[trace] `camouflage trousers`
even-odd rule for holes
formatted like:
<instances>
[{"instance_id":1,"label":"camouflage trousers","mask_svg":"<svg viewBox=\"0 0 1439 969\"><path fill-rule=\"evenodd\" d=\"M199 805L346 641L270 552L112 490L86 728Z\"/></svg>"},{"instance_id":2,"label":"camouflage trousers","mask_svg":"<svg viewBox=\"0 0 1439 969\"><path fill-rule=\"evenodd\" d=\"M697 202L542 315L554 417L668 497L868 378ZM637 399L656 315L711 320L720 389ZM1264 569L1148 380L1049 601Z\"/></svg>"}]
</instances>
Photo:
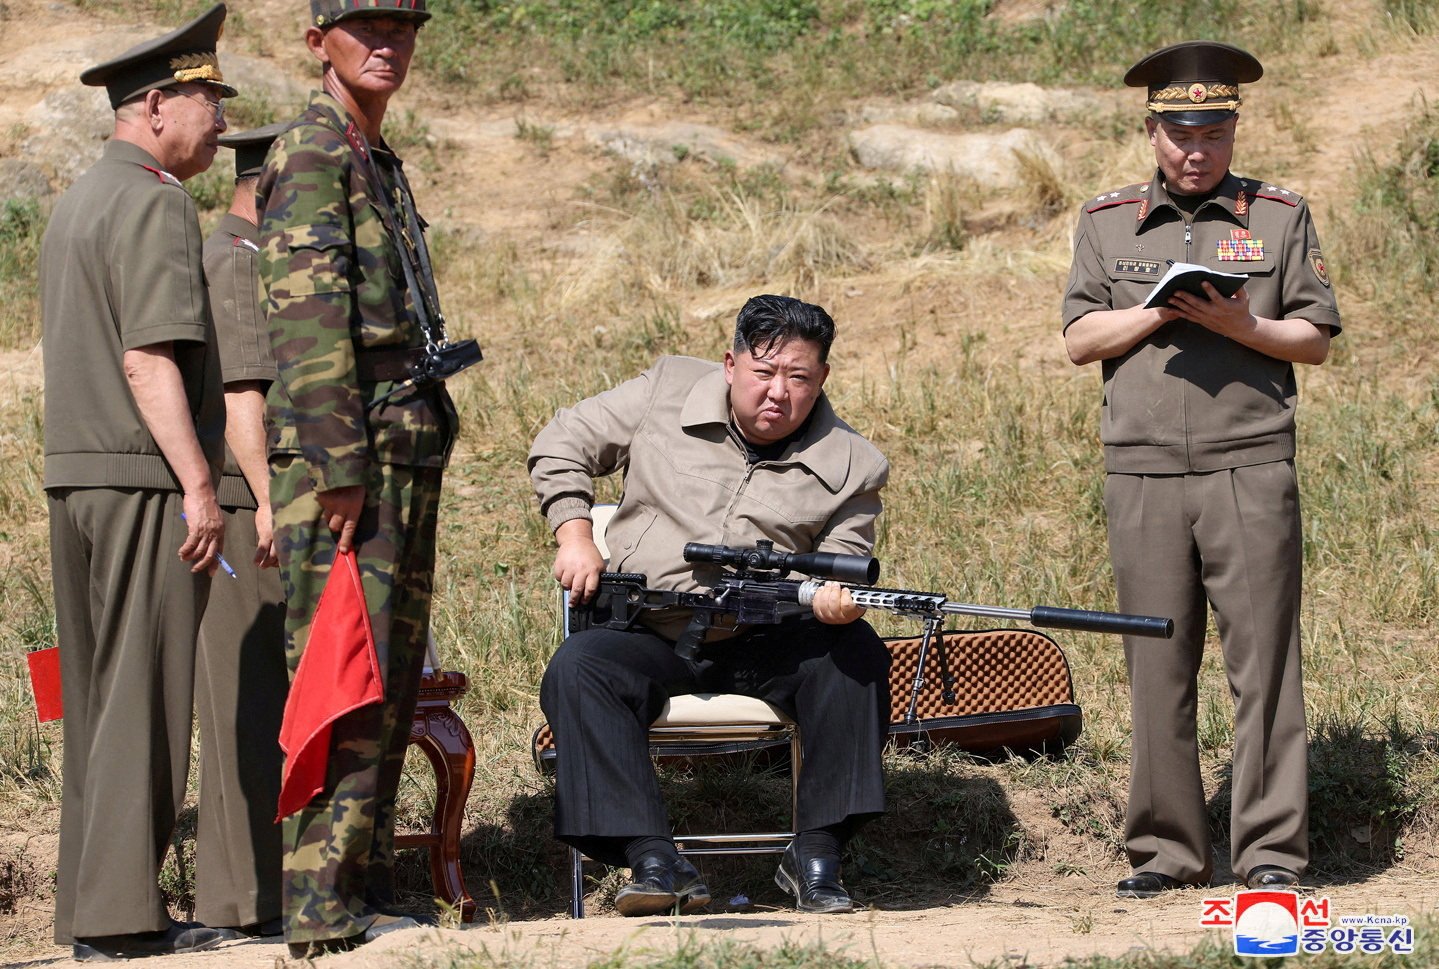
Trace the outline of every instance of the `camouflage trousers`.
<instances>
[{"instance_id":1,"label":"camouflage trousers","mask_svg":"<svg viewBox=\"0 0 1439 969\"><path fill-rule=\"evenodd\" d=\"M350 937L365 931L393 895L395 802L428 639L441 469L378 464L371 468L364 508L355 537L358 564L384 684L384 700L344 716L333 724L325 791L283 822L284 860L283 907L287 942L309 942ZM311 621L334 559L336 537L324 524L306 464L298 455L272 457L271 498L286 606L285 627L287 661L293 678L309 635Z\"/></svg>"}]
</instances>

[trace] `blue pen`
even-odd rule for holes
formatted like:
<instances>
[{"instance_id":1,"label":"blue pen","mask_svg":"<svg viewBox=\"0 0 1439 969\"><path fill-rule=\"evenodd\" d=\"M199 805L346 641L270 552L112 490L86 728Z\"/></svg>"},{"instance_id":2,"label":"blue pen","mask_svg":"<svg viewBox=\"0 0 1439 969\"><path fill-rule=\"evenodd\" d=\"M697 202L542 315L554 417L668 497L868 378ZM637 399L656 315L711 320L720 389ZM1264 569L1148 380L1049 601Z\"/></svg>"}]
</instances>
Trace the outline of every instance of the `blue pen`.
<instances>
[{"instance_id":1,"label":"blue pen","mask_svg":"<svg viewBox=\"0 0 1439 969\"><path fill-rule=\"evenodd\" d=\"M233 579L238 579L237 574L222 555L217 556L219 566ZM188 521L185 514L182 510L181 516L182 520Z\"/></svg>"}]
</instances>

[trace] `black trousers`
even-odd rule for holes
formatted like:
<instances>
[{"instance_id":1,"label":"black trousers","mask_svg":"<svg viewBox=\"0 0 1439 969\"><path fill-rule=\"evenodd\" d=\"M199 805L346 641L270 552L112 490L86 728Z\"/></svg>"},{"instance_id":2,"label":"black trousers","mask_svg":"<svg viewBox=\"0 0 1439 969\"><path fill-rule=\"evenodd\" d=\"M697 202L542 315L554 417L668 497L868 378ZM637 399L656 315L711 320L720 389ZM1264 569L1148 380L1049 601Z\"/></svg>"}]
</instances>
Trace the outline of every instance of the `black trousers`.
<instances>
[{"instance_id":1,"label":"black trousers","mask_svg":"<svg viewBox=\"0 0 1439 969\"><path fill-rule=\"evenodd\" d=\"M760 698L784 710L800 727L803 761L799 785L798 830L807 830L848 821L855 825L884 811L884 792L881 756L889 725L888 650L864 620L837 627L805 619L756 628L733 639L706 645L694 662L678 657L671 642L649 631L585 630L567 638L549 664L541 684L540 703L555 735L557 755L555 837L610 865L625 865L623 855L594 854L595 839L670 835L671 829L648 748L648 728L670 696L696 692L738 693Z\"/></svg>"}]
</instances>

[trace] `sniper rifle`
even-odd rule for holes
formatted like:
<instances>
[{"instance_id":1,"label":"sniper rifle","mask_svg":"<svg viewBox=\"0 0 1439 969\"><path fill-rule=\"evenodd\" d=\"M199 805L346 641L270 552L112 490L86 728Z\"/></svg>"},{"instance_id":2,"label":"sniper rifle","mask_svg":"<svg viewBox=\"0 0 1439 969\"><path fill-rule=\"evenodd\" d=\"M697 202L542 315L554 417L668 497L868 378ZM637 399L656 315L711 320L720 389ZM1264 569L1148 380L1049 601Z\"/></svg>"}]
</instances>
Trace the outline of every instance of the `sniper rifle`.
<instances>
[{"instance_id":1,"label":"sniper rifle","mask_svg":"<svg viewBox=\"0 0 1439 969\"><path fill-rule=\"evenodd\" d=\"M693 618L676 644L676 654L693 661L718 615L733 615L737 624L770 624L810 612L814 596L827 581L839 581L856 605L923 621L924 630L906 723L915 723L915 708L924 683L925 662L931 645L942 643L944 618L953 614L1020 621L1039 627L1168 639L1173 635L1173 622L1170 618L1044 606L1021 609L953 602L941 593L873 587L880 574L880 562L874 557L831 553L789 553L775 550L771 541L759 541L752 548L686 543L683 554L687 562L721 566L719 577L702 592L651 589L644 574L602 572L597 591L588 604L570 604L569 629L571 633L596 626L624 630L634 628L643 612L664 609L690 609ZM786 578L792 571L810 576L803 580ZM945 701L954 702L952 691L946 691Z\"/></svg>"}]
</instances>

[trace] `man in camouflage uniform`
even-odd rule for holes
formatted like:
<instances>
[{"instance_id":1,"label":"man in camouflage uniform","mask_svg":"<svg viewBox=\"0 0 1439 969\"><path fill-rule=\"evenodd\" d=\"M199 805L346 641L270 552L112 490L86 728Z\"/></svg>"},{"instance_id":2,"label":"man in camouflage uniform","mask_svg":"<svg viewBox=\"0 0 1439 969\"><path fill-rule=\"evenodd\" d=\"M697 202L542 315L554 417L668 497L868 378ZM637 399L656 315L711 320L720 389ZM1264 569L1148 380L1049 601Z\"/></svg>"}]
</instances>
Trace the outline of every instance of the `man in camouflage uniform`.
<instances>
[{"instance_id":1,"label":"man in camouflage uniform","mask_svg":"<svg viewBox=\"0 0 1439 969\"><path fill-rule=\"evenodd\" d=\"M196 842L196 915L207 924L234 927L251 936L280 934L281 840L274 816L279 793L282 759L278 741L288 682L283 646L283 598L274 550L264 414L266 392L276 373L257 287L258 229L254 198L256 184L268 147L284 126L277 124L220 137L219 143L235 150L236 183L231 207L204 245L204 268L219 346L226 408L226 455L217 497L224 514L233 576L214 582L201 627L196 669L196 705L201 737L200 793Z\"/></svg>"},{"instance_id":2,"label":"man in camouflage uniform","mask_svg":"<svg viewBox=\"0 0 1439 969\"><path fill-rule=\"evenodd\" d=\"M225 531L216 495L224 422L219 366L201 266L201 237L194 204L181 182L208 169L225 126L221 99L237 92L223 81L215 51L226 8L220 3L185 26L82 73L83 84L106 87L115 127L101 157L56 204L40 253L45 383L45 474L64 703L64 779L56 889L55 940L73 944L76 960L124 958L207 949L226 937L212 929L175 923L157 880L184 797L188 771L197 632Z\"/></svg>"},{"instance_id":3,"label":"man in camouflage uniform","mask_svg":"<svg viewBox=\"0 0 1439 969\"><path fill-rule=\"evenodd\" d=\"M438 302L427 272L407 283L407 268L428 268L418 221L400 161L380 137L386 104L405 79L419 27L429 17L423 0L312 0L306 45L323 66L322 90L273 146L259 181L260 272L278 376L268 395L272 508L285 597L287 654L293 676L310 636L312 618L337 552L356 551L384 685L384 701L347 714L333 725L325 791L285 822L284 931L294 953L346 948L416 922L383 911L393 898L395 799L427 643L441 477L457 430L453 405L442 385L405 386L410 367L429 340L424 321L438 322Z\"/></svg>"},{"instance_id":4,"label":"man in camouflage uniform","mask_svg":"<svg viewBox=\"0 0 1439 969\"><path fill-rule=\"evenodd\" d=\"M1121 611L1173 617L1174 641L1162 647L1126 637L1134 736L1125 843L1134 873L1116 886L1120 897L1144 898L1211 879L1213 862L1197 742L1197 681L1212 603L1235 709L1230 856L1233 870L1252 889L1285 889L1295 886L1307 865L1307 751L1299 635L1302 547L1295 455L1296 363L1322 364L1341 323L1310 212L1299 194L1231 172L1241 84L1259 80L1263 68L1250 53L1226 44L1194 41L1168 46L1141 59L1124 77L1127 85L1149 89L1147 130L1158 168L1149 181L1099 195L1082 207L1063 315L1066 348L1075 364L1103 361L1104 397L1101 426L1110 552ZM1232 298L1204 281L1201 293L1177 292L1165 305L1145 306L1168 263L1187 263L1248 278Z\"/></svg>"}]
</instances>

